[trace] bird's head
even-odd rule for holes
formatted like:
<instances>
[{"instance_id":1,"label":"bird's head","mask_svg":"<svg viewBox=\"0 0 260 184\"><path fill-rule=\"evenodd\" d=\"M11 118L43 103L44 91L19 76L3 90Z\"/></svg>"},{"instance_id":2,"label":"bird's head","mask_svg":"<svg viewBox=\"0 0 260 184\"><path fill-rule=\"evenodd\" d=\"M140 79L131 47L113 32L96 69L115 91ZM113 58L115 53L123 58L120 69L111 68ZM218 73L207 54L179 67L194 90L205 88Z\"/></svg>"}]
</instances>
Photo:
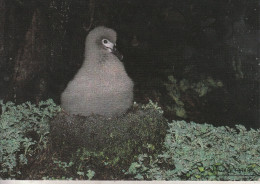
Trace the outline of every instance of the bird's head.
<instances>
[{"instance_id":1,"label":"bird's head","mask_svg":"<svg viewBox=\"0 0 260 184\"><path fill-rule=\"evenodd\" d=\"M94 49L104 53L109 53L113 54L118 57L119 61L123 59L123 55L117 50L116 45L117 36L115 31L109 28L107 28L102 26L94 28L87 36L86 45L87 45L86 49L94 48Z\"/></svg>"},{"instance_id":2,"label":"bird's head","mask_svg":"<svg viewBox=\"0 0 260 184\"><path fill-rule=\"evenodd\" d=\"M123 55L118 51L116 47L116 43L111 42L110 40L104 37L101 41L103 49L104 49L109 52L113 54L119 58L119 60L122 60L123 59Z\"/></svg>"}]
</instances>

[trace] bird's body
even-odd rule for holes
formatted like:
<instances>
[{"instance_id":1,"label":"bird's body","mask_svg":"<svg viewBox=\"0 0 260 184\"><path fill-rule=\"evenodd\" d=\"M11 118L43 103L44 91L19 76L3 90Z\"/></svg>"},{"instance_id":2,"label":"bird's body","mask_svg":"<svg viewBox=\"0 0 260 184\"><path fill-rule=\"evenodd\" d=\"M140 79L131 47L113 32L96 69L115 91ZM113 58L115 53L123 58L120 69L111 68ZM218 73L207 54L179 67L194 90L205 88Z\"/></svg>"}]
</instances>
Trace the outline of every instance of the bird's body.
<instances>
[{"instance_id":1,"label":"bird's body","mask_svg":"<svg viewBox=\"0 0 260 184\"><path fill-rule=\"evenodd\" d=\"M116 33L111 29L103 27L97 27L88 34L86 42L85 58L81 68L79 70L72 81L71 80L61 96L61 105L64 110L70 114L75 114L86 116L93 114L103 115L109 117L117 116L123 114L132 105L133 97L133 82L128 76L123 65L119 59L113 54L116 41Z\"/></svg>"}]
</instances>

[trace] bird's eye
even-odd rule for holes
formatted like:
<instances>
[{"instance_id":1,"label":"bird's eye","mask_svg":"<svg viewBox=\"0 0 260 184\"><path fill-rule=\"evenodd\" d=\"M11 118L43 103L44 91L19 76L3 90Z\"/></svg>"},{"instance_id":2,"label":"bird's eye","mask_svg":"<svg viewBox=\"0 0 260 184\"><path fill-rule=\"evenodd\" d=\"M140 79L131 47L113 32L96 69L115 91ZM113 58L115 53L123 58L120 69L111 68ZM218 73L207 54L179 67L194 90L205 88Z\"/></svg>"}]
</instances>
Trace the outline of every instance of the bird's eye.
<instances>
[{"instance_id":1,"label":"bird's eye","mask_svg":"<svg viewBox=\"0 0 260 184\"><path fill-rule=\"evenodd\" d=\"M102 40L103 44L107 44L108 42L108 40L106 39L104 39Z\"/></svg>"}]
</instances>

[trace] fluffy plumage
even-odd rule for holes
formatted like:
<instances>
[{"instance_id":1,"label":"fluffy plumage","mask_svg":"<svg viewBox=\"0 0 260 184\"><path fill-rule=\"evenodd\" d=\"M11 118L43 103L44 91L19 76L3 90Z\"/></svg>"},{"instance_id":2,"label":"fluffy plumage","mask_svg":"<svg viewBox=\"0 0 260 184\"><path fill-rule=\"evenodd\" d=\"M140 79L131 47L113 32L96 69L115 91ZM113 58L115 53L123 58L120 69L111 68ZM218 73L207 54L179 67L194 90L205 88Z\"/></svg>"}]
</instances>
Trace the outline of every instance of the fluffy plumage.
<instances>
[{"instance_id":1,"label":"fluffy plumage","mask_svg":"<svg viewBox=\"0 0 260 184\"><path fill-rule=\"evenodd\" d=\"M93 114L100 114L109 117L121 115L132 105L133 97L133 82L128 76L123 65L114 53L116 53L115 45L117 37L116 32L113 30L102 26L94 29L87 35L85 46L85 57L82 66L72 81L70 81L61 96L61 105L64 110L70 114L76 114L85 116Z\"/></svg>"}]
</instances>

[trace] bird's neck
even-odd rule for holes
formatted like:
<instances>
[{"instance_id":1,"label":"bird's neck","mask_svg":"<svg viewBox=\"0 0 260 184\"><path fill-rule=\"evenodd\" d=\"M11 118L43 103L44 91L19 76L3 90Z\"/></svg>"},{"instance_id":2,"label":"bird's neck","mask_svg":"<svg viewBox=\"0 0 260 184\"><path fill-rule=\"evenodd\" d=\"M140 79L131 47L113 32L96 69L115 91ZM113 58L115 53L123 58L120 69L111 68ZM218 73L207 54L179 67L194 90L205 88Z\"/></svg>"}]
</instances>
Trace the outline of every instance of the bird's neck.
<instances>
[{"instance_id":1,"label":"bird's neck","mask_svg":"<svg viewBox=\"0 0 260 184\"><path fill-rule=\"evenodd\" d=\"M93 68L93 69L99 66L99 61L103 60L102 59L102 57L93 50L89 49L90 50L86 50L85 53L84 60L82 66L82 67L87 69L88 68Z\"/></svg>"}]
</instances>

